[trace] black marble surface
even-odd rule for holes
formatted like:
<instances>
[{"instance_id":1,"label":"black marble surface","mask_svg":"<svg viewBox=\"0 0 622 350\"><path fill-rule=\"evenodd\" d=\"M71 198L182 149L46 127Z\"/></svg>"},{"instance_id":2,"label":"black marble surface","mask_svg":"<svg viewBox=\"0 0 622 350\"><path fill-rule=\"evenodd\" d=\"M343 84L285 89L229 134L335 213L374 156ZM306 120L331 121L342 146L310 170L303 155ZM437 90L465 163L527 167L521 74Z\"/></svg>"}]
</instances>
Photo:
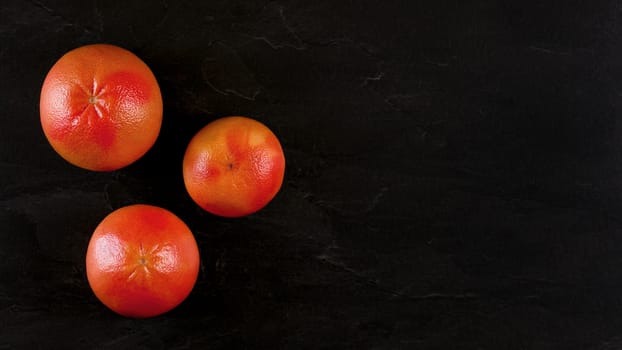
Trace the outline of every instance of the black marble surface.
<instances>
[{"instance_id":1,"label":"black marble surface","mask_svg":"<svg viewBox=\"0 0 622 350\"><path fill-rule=\"evenodd\" d=\"M188 349L621 349L622 340L622 8L617 1L336 1L332 0L224 1L1 1L0 12L0 349ZM132 50L151 67L159 81L164 99L164 123L158 142L144 158L123 170L97 174L73 167L56 155L45 139L39 124L38 103L41 84L49 68L65 52L82 44L107 42ZM88 240L97 223L113 209L136 202L164 206L187 222L198 240L202 258L201 272L193 293L180 307L163 316L146 320L125 319L109 311L94 297L85 278L84 257ZM201 211L184 191L180 164L188 141L207 122L226 115L248 115L265 123L279 136L287 157L286 179L278 197L260 213L239 219L222 219Z\"/></svg>"}]
</instances>

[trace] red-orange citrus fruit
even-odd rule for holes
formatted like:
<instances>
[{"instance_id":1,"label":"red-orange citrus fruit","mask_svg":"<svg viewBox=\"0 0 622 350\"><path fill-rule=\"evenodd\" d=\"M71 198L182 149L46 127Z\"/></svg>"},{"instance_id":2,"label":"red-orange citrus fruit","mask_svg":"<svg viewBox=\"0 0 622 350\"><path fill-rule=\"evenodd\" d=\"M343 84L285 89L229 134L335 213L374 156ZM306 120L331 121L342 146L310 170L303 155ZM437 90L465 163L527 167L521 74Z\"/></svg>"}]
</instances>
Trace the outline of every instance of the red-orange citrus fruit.
<instances>
[{"instance_id":1,"label":"red-orange citrus fruit","mask_svg":"<svg viewBox=\"0 0 622 350\"><path fill-rule=\"evenodd\" d=\"M238 217L254 213L269 203L275 196L282 185L285 168L285 157L279 140L270 129L258 121L245 117L226 117L211 122L197 133L189 143L183 161L183 175L186 188L192 199L205 210L214 214L226 217Z\"/></svg>"},{"instance_id":2,"label":"red-orange citrus fruit","mask_svg":"<svg viewBox=\"0 0 622 350\"><path fill-rule=\"evenodd\" d=\"M96 228L89 242L86 257L86 269L88 281L97 298L110 309L124 316L140 318L156 316L171 310L179 304L189 295L197 279L200 261L198 248L192 233L183 221L168 210L150 205L131 205L117 210L108 215Z\"/></svg>"},{"instance_id":3,"label":"red-orange citrus fruit","mask_svg":"<svg viewBox=\"0 0 622 350\"><path fill-rule=\"evenodd\" d=\"M131 52L116 46L104 44L96 44L81 47L70 51L61 57L53 66L44 80L40 98L40 121L46 137L55 151L67 161L79 167L97 171L109 171L118 169L133 163L148 151L155 142L159 133L162 121L162 99L158 83L149 67L139 58Z\"/></svg>"}]
</instances>

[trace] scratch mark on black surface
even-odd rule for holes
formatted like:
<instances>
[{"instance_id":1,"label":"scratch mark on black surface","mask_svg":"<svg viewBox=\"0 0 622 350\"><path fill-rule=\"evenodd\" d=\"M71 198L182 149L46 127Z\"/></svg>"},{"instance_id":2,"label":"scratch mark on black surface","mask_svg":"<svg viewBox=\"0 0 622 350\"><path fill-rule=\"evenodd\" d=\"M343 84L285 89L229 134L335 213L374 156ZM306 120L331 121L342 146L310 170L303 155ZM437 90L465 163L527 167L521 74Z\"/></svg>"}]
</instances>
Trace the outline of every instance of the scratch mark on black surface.
<instances>
[{"instance_id":1,"label":"scratch mark on black surface","mask_svg":"<svg viewBox=\"0 0 622 350\"><path fill-rule=\"evenodd\" d=\"M358 42L348 37L344 36L344 37L331 38L326 40L317 41L309 40L308 39L304 41L305 44L310 46L327 47L333 46L338 47L352 47L356 49L361 50L366 56L374 58L379 60L384 58L379 55L376 47L372 45L365 42Z\"/></svg>"},{"instance_id":2,"label":"scratch mark on black surface","mask_svg":"<svg viewBox=\"0 0 622 350\"><path fill-rule=\"evenodd\" d=\"M304 43L298 35L288 23L284 13L284 7L280 5L279 10L279 15L281 19L283 25L288 32L295 38L298 43L298 47L293 47L299 50L305 49L306 45Z\"/></svg>"},{"instance_id":3,"label":"scratch mark on black surface","mask_svg":"<svg viewBox=\"0 0 622 350\"><path fill-rule=\"evenodd\" d=\"M216 87L208 78L204 78L204 82L212 89L216 92L225 96L229 96L231 94L244 99L251 101L255 101L257 95L261 92L261 88L256 89L253 94L254 95L249 96L242 93L234 89L229 88L222 90Z\"/></svg>"},{"instance_id":4,"label":"scratch mark on black surface","mask_svg":"<svg viewBox=\"0 0 622 350\"><path fill-rule=\"evenodd\" d=\"M571 52L554 50L537 46L529 46L529 49L540 52L553 55L570 55L570 53Z\"/></svg>"},{"instance_id":5,"label":"scratch mark on black surface","mask_svg":"<svg viewBox=\"0 0 622 350\"><path fill-rule=\"evenodd\" d=\"M140 50L143 50L148 44L152 44L158 40L152 40L157 34L163 26L168 19L170 15L171 11L168 1L162 1L162 5L164 12L162 16L157 23L153 26L147 39L143 43L140 47ZM177 7L181 6L187 1L178 1L174 3L178 6ZM130 27L132 30L133 28L131 25ZM133 33L135 38L135 34Z\"/></svg>"},{"instance_id":6,"label":"scratch mark on black surface","mask_svg":"<svg viewBox=\"0 0 622 350\"><path fill-rule=\"evenodd\" d=\"M255 101L258 94L259 95L261 92L261 88L259 88L255 90L252 96L248 96L233 89L227 89L225 90L226 92L242 98L251 101Z\"/></svg>"},{"instance_id":7,"label":"scratch mark on black surface","mask_svg":"<svg viewBox=\"0 0 622 350\"><path fill-rule=\"evenodd\" d=\"M440 62L436 61L426 60L425 62L432 65L439 67L448 67L449 65L449 63L445 62Z\"/></svg>"},{"instance_id":8,"label":"scratch mark on black surface","mask_svg":"<svg viewBox=\"0 0 622 350\"><path fill-rule=\"evenodd\" d=\"M260 41L264 42L273 49L276 50L282 49L287 47L292 48L296 50L305 50L307 46L301 45L296 45L298 46L288 44L286 43L280 43L278 44L273 42L265 36L258 36L244 35L254 40Z\"/></svg>"},{"instance_id":9,"label":"scratch mark on black surface","mask_svg":"<svg viewBox=\"0 0 622 350\"><path fill-rule=\"evenodd\" d=\"M87 32L96 32L98 31L87 26L81 25L75 22L68 19L63 15L59 13L55 10L40 1L34 0L27 0L30 4L46 12L52 17L57 18L61 20L63 25L72 27L76 27L81 28Z\"/></svg>"},{"instance_id":10,"label":"scratch mark on black surface","mask_svg":"<svg viewBox=\"0 0 622 350\"><path fill-rule=\"evenodd\" d=\"M385 195L388 190L388 187L384 186L386 187L382 187L380 190L374 197L367 208L367 212L371 212L378 204L381 198Z\"/></svg>"},{"instance_id":11,"label":"scratch mark on black surface","mask_svg":"<svg viewBox=\"0 0 622 350\"><path fill-rule=\"evenodd\" d=\"M473 293L458 293L454 294L446 293L432 293L417 295L411 295L402 293L399 289L392 289L381 285L377 280L370 278L339 261L337 261L323 254L317 257L317 259L329 265L340 269L350 274L362 283L382 293L387 294L394 298L403 298L409 300L423 300L446 299L464 300L480 298L480 295Z\"/></svg>"},{"instance_id":12,"label":"scratch mark on black surface","mask_svg":"<svg viewBox=\"0 0 622 350\"><path fill-rule=\"evenodd\" d=\"M366 86L371 82L376 81L380 81L384 76L384 72L379 72L375 75L370 77L365 77L363 78L363 82L361 85L361 87L365 87Z\"/></svg>"},{"instance_id":13,"label":"scratch mark on black surface","mask_svg":"<svg viewBox=\"0 0 622 350\"><path fill-rule=\"evenodd\" d=\"M98 1L94 0L93 3L93 9L98 25L99 33L103 33L104 29L104 19L101 11L98 5Z\"/></svg>"}]
</instances>

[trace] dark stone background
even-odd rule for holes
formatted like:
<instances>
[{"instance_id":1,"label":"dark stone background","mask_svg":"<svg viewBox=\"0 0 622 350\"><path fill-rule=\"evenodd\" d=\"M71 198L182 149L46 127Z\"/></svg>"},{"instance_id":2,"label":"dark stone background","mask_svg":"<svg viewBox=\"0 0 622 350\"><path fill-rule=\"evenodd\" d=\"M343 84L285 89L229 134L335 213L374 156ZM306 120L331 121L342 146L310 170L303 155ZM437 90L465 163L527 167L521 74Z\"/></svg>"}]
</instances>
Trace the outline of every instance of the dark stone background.
<instances>
[{"instance_id":1,"label":"dark stone background","mask_svg":"<svg viewBox=\"0 0 622 350\"><path fill-rule=\"evenodd\" d=\"M409 1L282 0L276 1L87 1L3 0L0 9L0 349L186 349L621 349L622 337L622 6L616 1ZM69 165L53 152L40 129L38 107L40 87L47 71L65 51L97 41L119 45L133 51L152 68L161 86L165 105L163 129L155 147L141 160L122 170L106 173L89 172ZM89 236L99 221L113 209L136 202L164 206L186 221L195 234L202 254L201 274L193 293L180 307L163 316L146 320L125 319L107 310L92 294L85 278L84 257ZM239 219L223 219L202 212L185 193L181 173L182 153L193 134L212 119L233 114L250 116L264 122L279 136L287 157L286 179L278 197L260 213Z\"/></svg>"}]
</instances>

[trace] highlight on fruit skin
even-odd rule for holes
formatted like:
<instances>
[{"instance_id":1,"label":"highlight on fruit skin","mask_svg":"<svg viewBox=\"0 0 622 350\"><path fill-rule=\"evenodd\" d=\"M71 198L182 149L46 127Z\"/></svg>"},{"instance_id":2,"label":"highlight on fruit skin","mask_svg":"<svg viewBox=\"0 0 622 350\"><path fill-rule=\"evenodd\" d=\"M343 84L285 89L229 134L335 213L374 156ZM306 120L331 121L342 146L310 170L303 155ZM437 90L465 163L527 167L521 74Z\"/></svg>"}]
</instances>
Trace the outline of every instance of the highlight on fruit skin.
<instances>
[{"instance_id":1,"label":"highlight on fruit skin","mask_svg":"<svg viewBox=\"0 0 622 350\"><path fill-rule=\"evenodd\" d=\"M240 217L256 212L264 207L274 198L281 188L285 171L285 156L278 138L268 127L255 119L239 116L219 118L205 126L189 142L183 160L183 173L184 183L188 193L195 203L205 210L213 214L226 217Z\"/></svg>"},{"instance_id":2,"label":"highlight on fruit skin","mask_svg":"<svg viewBox=\"0 0 622 350\"><path fill-rule=\"evenodd\" d=\"M179 218L168 210L150 205L136 204L117 209L104 218L95 230L89 242L86 255L86 270L88 282L96 297L111 310L126 317L141 318L153 317L168 312L185 300L192 290L197 280L200 263L198 247L193 235L187 225Z\"/></svg>"},{"instance_id":3,"label":"highlight on fruit skin","mask_svg":"<svg viewBox=\"0 0 622 350\"><path fill-rule=\"evenodd\" d=\"M41 89L40 102L40 122L45 135L53 149L64 159L75 166L94 171L111 171L127 166L140 158L153 146L160 132L163 108L160 88L152 71L141 59L131 52L117 46L105 44L94 44L80 47L67 52L54 64L46 76Z\"/></svg>"}]
</instances>

